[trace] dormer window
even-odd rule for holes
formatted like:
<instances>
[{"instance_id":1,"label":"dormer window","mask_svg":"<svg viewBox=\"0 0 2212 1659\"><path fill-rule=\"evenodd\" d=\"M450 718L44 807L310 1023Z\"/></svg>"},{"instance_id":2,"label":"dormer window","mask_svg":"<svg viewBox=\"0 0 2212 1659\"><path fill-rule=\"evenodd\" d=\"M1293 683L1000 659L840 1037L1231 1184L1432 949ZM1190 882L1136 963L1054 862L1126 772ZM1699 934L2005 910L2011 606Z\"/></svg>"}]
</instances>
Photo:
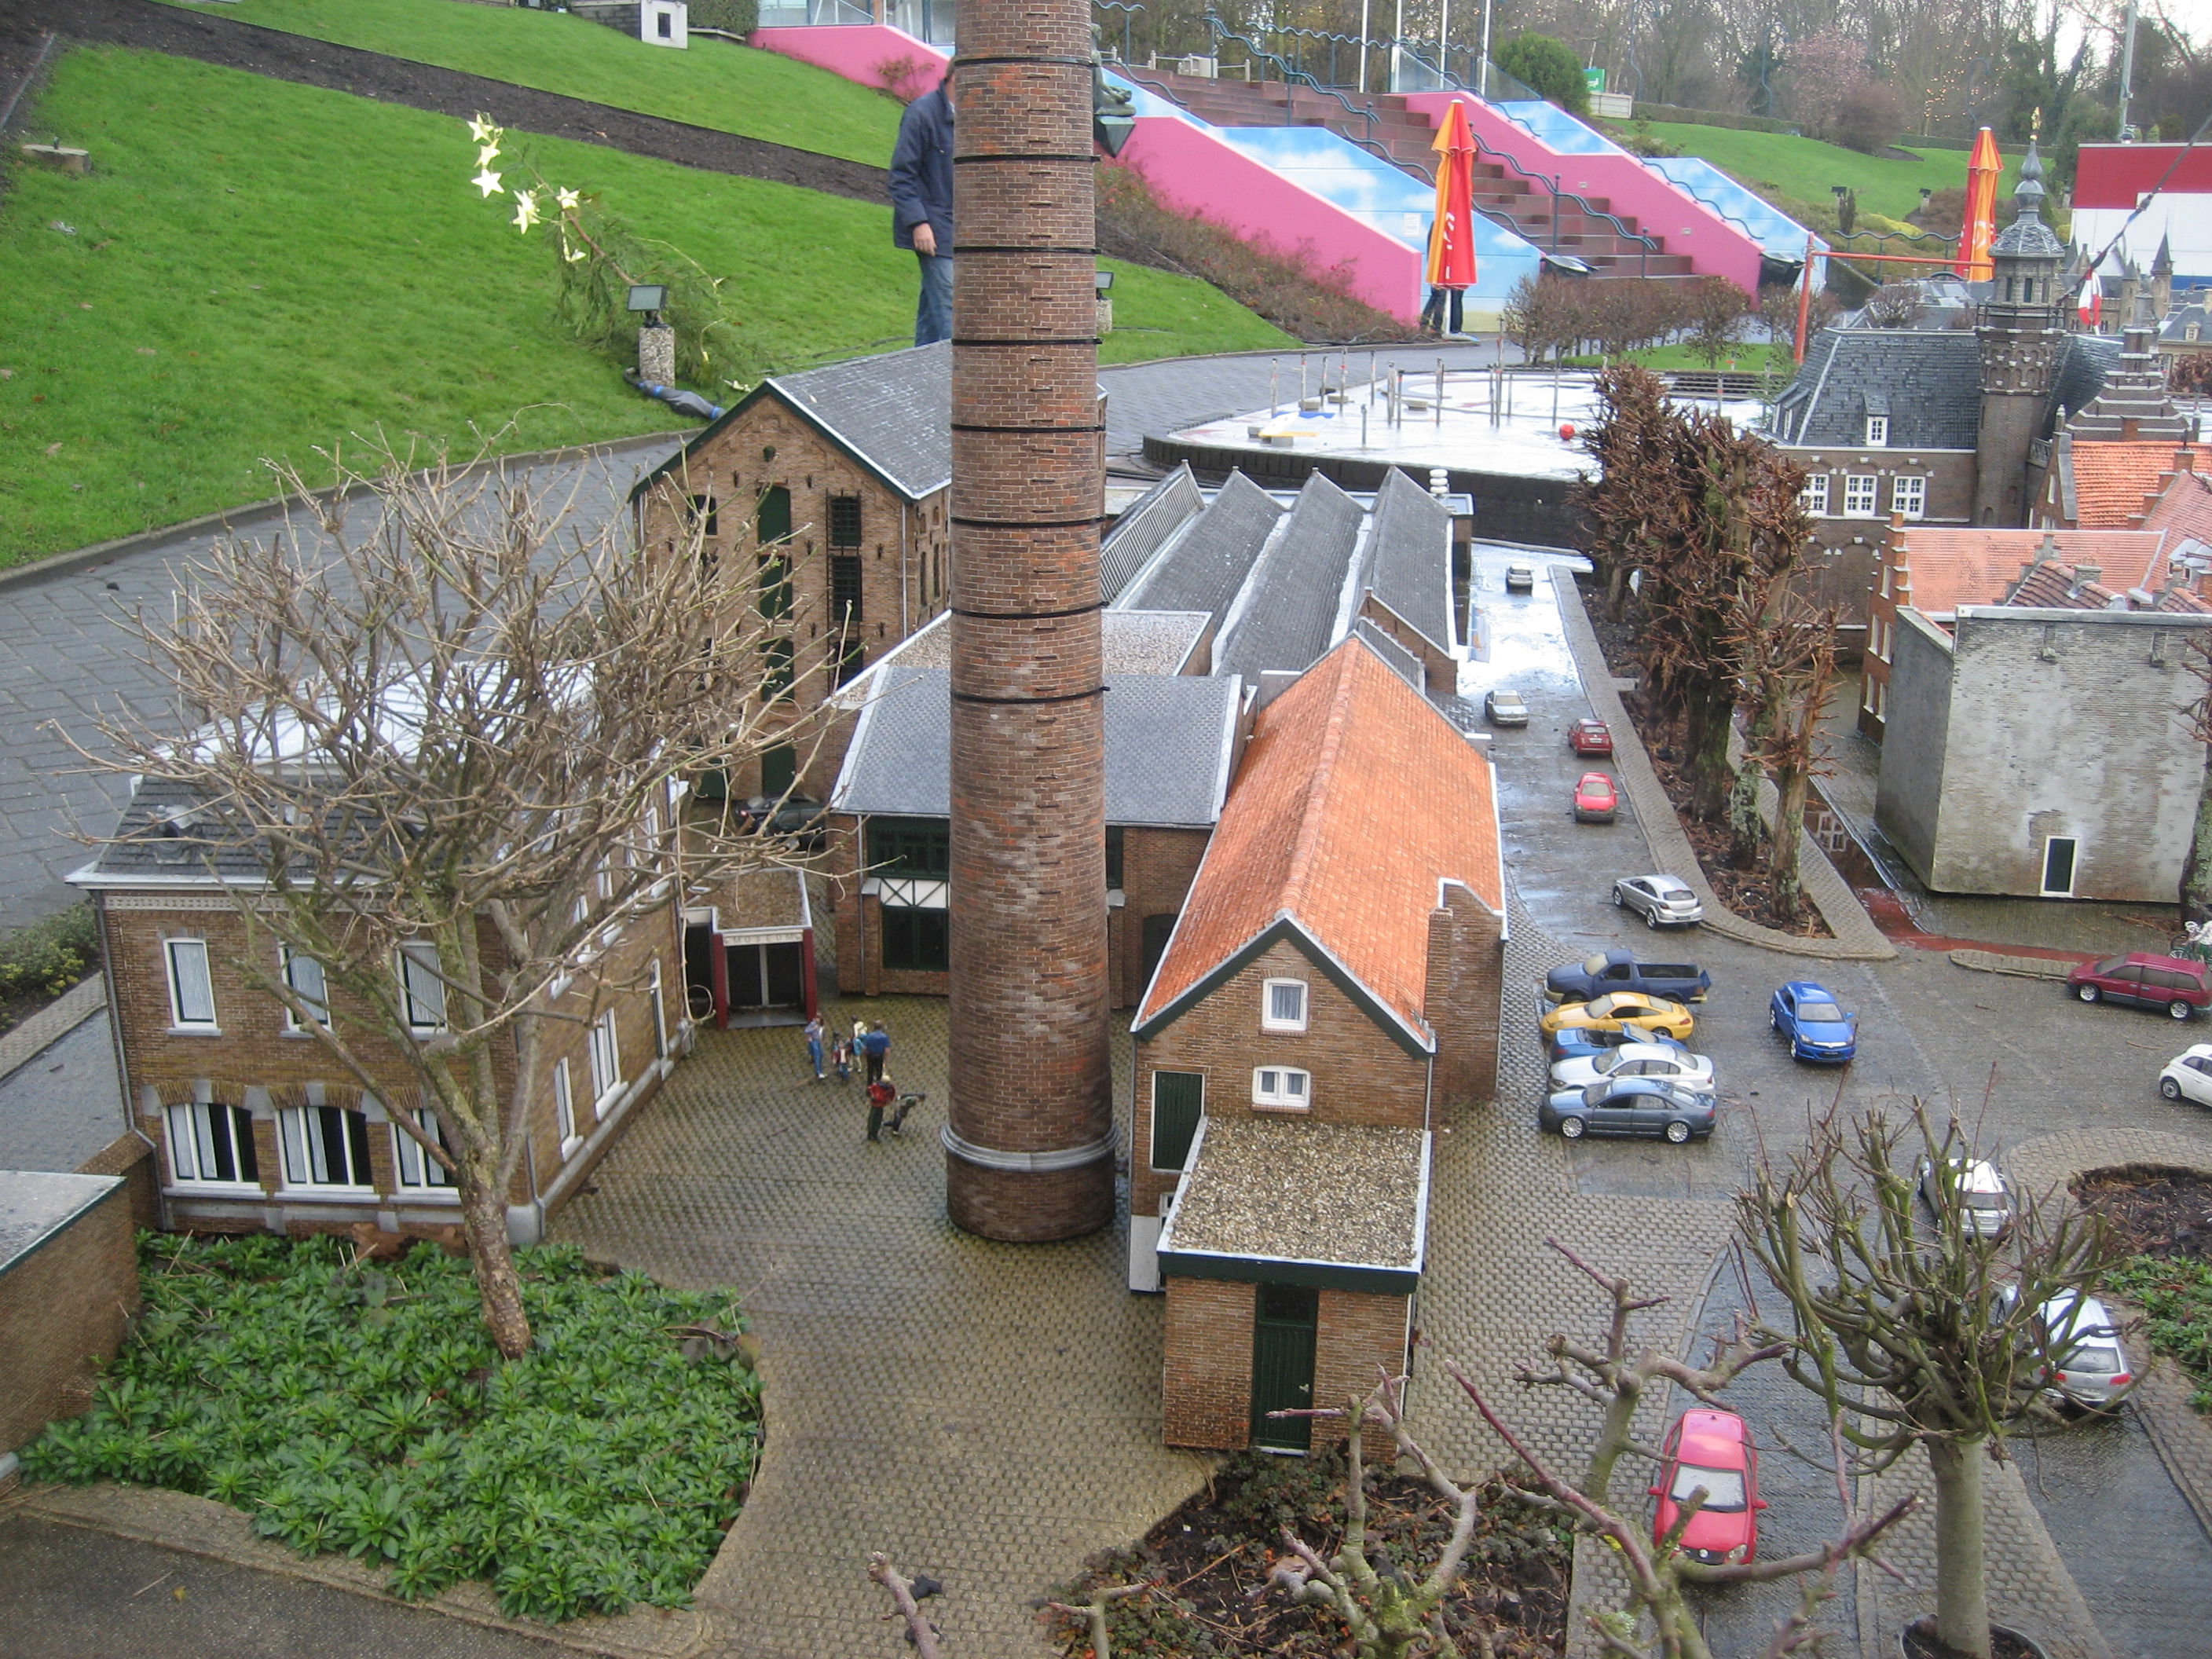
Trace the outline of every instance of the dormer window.
<instances>
[{"instance_id":1,"label":"dormer window","mask_svg":"<svg viewBox=\"0 0 2212 1659\"><path fill-rule=\"evenodd\" d=\"M1887 444L1889 428L1889 417L1885 415L1868 415L1865 423L1865 442L1869 447L1884 447Z\"/></svg>"},{"instance_id":2,"label":"dormer window","mask_svg":"<svg viewBox=\"0 0 2212 1659\"><path fill-rule=\"evenodd\" d=\"M1267 1031L1304 1032L1308 1027L1308 988L1304 981L1287 979L1271 979L1265 981L1263 990L1262 1030Z\"/></svg>"},{"instance_id":3,"label":"dormer window","mask_svg":"<svg viewBox=\"0 0 2212 1659\"><path fill-rule=\"evenodd\" d=\"M2184 332L2184 340L2188 343L2197 343L2200 341L2202 331L2201 325L2194 320L2185 325Z\"/></svg>"}]
</instances>

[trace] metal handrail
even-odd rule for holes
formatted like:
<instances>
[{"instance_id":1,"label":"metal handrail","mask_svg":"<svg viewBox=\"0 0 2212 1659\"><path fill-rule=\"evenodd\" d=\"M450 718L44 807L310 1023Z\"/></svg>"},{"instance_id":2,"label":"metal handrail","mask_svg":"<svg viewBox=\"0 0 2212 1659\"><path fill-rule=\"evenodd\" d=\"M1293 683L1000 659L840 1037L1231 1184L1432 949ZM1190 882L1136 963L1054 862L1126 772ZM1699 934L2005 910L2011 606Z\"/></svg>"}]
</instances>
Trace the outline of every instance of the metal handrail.
<instances>
[{"instance_id":1,"label":"metal handrail","mask_svg":"<svg viewBox=\"0 0 2212 1659\"><path fill-rule=\"evenodd\" d=\"M1660 177L1742 231L1749 239L1764 248L1764 237L1749 222L1702 193L1688 182L1662 173Z\"/></svg>"},{"instance_id":2,"label":"metal handrail","mask_svg":"<svg viewBox=\"0 0 2212 1659\"><path fill-rule=\"evenodd\" d=\"M1925 230L1906 233L1854 230L1847 232L1840 231L1832 234L1837 240L1849 240L1863 237L1875 239L1879 242L1902 240L1911 242L1934 241L1939 245L1955 249L1962 240L1960 236L1932 230ZM1838 253L1840 257L1848 257L1850 249L1837 250L1832 247L1831 252Z\"/></svg>"},{"instance_id":3,"label":"metal handrail","mask_svg":"<svg viewBox=\"0 0 2212 1659\"><path fill-rule=\"evenodd\" d=\"M1224 40L1244 47L1249 59L1255 57L1279 68L1285 88L1300 82L1337 101L1348 113L1364 118L1368 147L1374 148L1371 137L1376 113L1371 100L1364 110L1353 105L1339 89L1323 85L1315 77L1243 35L1231 29L1217 11L1209 4L1204 19L1209 33L1210 56L1218 62L1220 46ZM1379 148L1377 152L1395 163L1395 158Z\"/></svg>"}]
</instances>

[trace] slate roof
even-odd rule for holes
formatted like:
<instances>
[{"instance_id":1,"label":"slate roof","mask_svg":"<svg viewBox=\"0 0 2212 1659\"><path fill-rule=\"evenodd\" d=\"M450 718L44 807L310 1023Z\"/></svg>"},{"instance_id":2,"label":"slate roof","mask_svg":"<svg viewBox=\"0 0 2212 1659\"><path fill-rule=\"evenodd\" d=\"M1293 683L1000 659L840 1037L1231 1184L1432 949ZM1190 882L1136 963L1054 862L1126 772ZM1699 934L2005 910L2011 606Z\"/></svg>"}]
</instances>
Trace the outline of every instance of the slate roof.
<instances>
[{"instance_id":1,"label":"slate roof","mask_svg":"<svg viewBox=\"0 0 2212 1659\"><path fill-rule=\"evenodd\" d=\"M2022 568L2041 559L2099 568L2102 583L2116 592L2163 580L2161 553L2166 537L2160 532L2124 530L1942 529L1908 526L1893 539L1894 556L1910 573L1910 605L1925 616L1954 615L1960 605L1999 604L2021 577Z\"/></svg>"},{"instance_id":2,"label":"slate roof","mask_svg":"<svg viewBox=\"0 0 2212 1659\"><path fill-rule=\"evenodd\" d=\"M951 345L939 343L769 378L698 434L631 490L634 501L662 476L682 473L690 457L764 398L778 399L907 499L918 501L945 486L951 479Z\"/></svg>"},{"instance_id":3,"label":"slate roof","mask_svg":"<svg viewBox=\"0 0 2212 1659\"><path fill-rule=\"evenodd\" d=\"M1139 1034L1172 1018L1286 927L1306 939L1385 1023L1425 1049L1435 1041L1425 1018L1428 919L1443 879L1462 883L1502 915L1504 884L1492 765L1454 726L1358 638L1348 638L1260 713L1234 787L1134 1024Z\"/></svg>"},{"instance_id":4,"label":"slate roof","mask_svg":"<svg viewBox=\"0 0 2212 1659\"><path fill-rule=\"evenodd\" d=\"M2066 337L2055 380L2053 410L2039 435L2049 435L2058 407L2071 412L2085 408L2102 392L2106 379L2118 368L2122 343L2117 337L2075 332Z\"/></svg>"},{"instance_id":5,"label":"slate roof","mask_svg":"<svg viewBox=\"0 0 2212 1659\"><path fill-rule=\"evenodd\" d=\"M1365 549L1365 586L1389 610L1443 653L1449 653L1455 640L1451 565L1451 519L1444 505L1404 471L1393 467L1377 492Z\"/></svg>"},{"instance_id":6,"label":"slate roof","mask_svg":"<svg viewBox=\"0 0 2212 1659\"><path fill-rule=\"evenodd\" d=\"M1824 330L1809 343L1805 361L1777 404L1777 431L1782 443L1801 447L1863 447L1869 397L1887 398L1889 404L1889 448L1972 450L1978 446L1980 403L1980 345L1972 331L1933 332L1890 329Z\"/></svg>"},{"instance_id":7,"label":"slate roof","mask_svg":"<svg viewBox=\"0 0 2212 1659\"><path fill-rule=\"evenodd\" d=\"M1103 539L1101 550L1101 598L1110 605L1136 574L1179 530L1206 509L1205 498L1186 461L1127 507Z\"/></svg>"},{"instance_id":8,"label":"slate roof","mask_svg":"<svg viewBox=\"0 0 2212 1659\"><path fill-rule=\"evenodd\" d=\"M2178 454L2195 453L2168 441L2148 442L2075 441L2069 447L2076 500L2075 520L2082 527L2127 527L2131 518L2144 513L2163 476L2174 470Z\"/></svg>"},{"instance_id":9,"label":"slate roof","mask_svg":"<svg viewBox=\"0 0 2212 1659\"><path fill-rule=\"evenodd\" d=\"M1233 604L1214 651L1214 672L1254 679L1267 670L1301 672L1316 662L1339 635L1346 580L1366 517L1361 507L1332 481L1317 471L1309 475L1282 531L1269 542Z\"/></svg>"},{"instance_id":10,"label":"slate roof","mask_svg":"<svg viewBox=\"0 0 2212 1659\"><path fill-rule=\"evenodd\" d=\"M1218 820L1227 791L1239 689L1235 682L1192 675L1109 676L1105 697L1105 818L1111 824L1209 828ZM951 681L946 670L894 667L857 722L830 805L841 813L941 817L950 817Z\"/></svg>"},{"instance_id":11,"label":"slate roof","mask_svg":"<svg viewBox=\"0 0 2212 1659\"><path fill-rule=\"evenodd\" d=\"M1242 472L1233 471L1213 501L1115 596L1115 608L1206 611L1218 622L1246 579L1266 542L1285 510Z\"/></svg>"},{"instance_id":12,"label":"slate roof","mask_svg":"<svg viewBox=\"0 0 2212 1659\"><path fill-rule=\"evenodd\" d=\"M2197 343L2212 344L2212 307L2202 302L2192 302L2174 308L2162 324L2158 337L2160 341L2175 344ZM2187 330L2193 325L2198 331L2195 341L2191 340Z\"/></svg>"},{"instance_id":13,"label":"slate roof","mask_svg":"<svg viewBox=\"0 0 2212 1659\"><path fill-rule=\"evenodd\" d=\"M76 884L94 888L113 884L211 884L216 881L259 884L266 876L261 846L252 839L223 836L220 823L204 811L204 798L182 784L158 779L141 779L124 810L112 842L106 842L92 862L70 878Z\"/></svg>"},{"instance_id":14,"label":"slate roof","mask_svg":"<svg viewBox=\"0 0 2212 1659\"><path fill-rule=\"evenodd\" d=\"M1108 610L1101 613L1102 672L1107 675L1180 674L1190 672L1191 659L1213 623L1210 615L1201 612ZM869 674L897 667L950 668L951 658L951 616L944 611L871 666ZM846 690L866 696L866 674Z\"/></svg>"}]
</instances>

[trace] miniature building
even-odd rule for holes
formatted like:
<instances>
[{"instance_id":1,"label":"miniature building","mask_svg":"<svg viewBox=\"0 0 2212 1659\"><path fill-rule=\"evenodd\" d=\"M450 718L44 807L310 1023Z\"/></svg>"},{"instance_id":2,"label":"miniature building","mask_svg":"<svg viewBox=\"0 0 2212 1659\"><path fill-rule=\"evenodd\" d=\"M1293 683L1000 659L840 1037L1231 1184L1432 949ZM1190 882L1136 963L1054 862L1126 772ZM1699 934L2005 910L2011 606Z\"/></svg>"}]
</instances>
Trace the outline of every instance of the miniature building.
<instances>
[{"instance_id":1,"label":"miniature building","mask_svg":"<svg viewBox=\"0 0 2212 1659\"><path fill-rule=\"evenodd\" d=\"M2197 451L2170 441L2076 442L2076 431L2069 428L2054 437L2043 495L2033 516L2034 524L2063 528L2140 528L2175 474L2195 467Z\"/></svg>"},{"instance_id":2,"label":"miniature building","mask_svg":"<svg viewBox=\"0 0 2212 1659\"><path fill-rule=\"evenodd\" d=\"M0 1454L11 1453L37 1436L49 1420L81 1414L92 1402L99 1376L125 1340L140 1299L132 1212L125 1180L116 1176L0 1170Z\"/></svg>"},{"instance_id":3,"label":"miniature building","mask_svg":"<svg viewBox=\"0 0 2212 1659\"><path fill-rule=\"evenodd\" d=\"M802 1023L818 1012L823 984L836 982L835 938L818 936L815 925L816 892L825 884L818 874L786 867L738 872L708 892L694 891L683 912L684 981L687 1010L696 1021L712 1018L719 1027Z\"/></svg>"},{"instance_id":4,"label":"miniature building","mask_svg":"<svg viewBox=\"0 0 2212 1659\"><path fill-rule=\"evenodd\" d=\"M1413 1297L1423 1267L1431 1132L1445 1109L1495 1093L1505 915L1492 764L1362 637L1346 640L1261 709L1219 826L1137 1016L1131 1146L1131 1287L1166 1290L1165 1431L1169 1443L1209 1448L1306 1445L1309 1419L1272 1419L1272 1409L1335 1403L1406 1363Z\"/></svg>"},{"instance_id":5,"label":"miniature building","mask_svg":"<svg viewBox=\"0 0 2212 1659\"><path fill-rule=\"evenodd\" d=\"M207 843L172 831L200 805L173 785L143 781L125 809L117 838L70 879L94 895L105 943L110 1014L133 1124L158 1147L163 1224L173 1231L325 1232L368 1222L386 1233L434 1233L461 1220L453 1176L392 1124L392 1114L410 1110L435 1133L411 1069L395 1048L354 1029L353 1046L385 1087L364 1087L255 975L283 976L299 996L325 1001L320 965L286 951L240 915L233 894L261 877L259 854L249 848L221 849L210 869ZM536 1242L548 1216L574 1194L635 1109L655 1092L689 1035L681 1008L668 1006L682 980L675 893L665 905L630 921L608 949L604 969L567 986L554 1006L577 1018L550 1024L543 1039L548 1081L527 1125L529 1147L508 1198L509 1231L520 1242ZM422 1035L443 1029L444 986L404 948L392 970ZM498 959L498 940L488 921L480 928L487 959Z\"/></svg>"}]
</instances>

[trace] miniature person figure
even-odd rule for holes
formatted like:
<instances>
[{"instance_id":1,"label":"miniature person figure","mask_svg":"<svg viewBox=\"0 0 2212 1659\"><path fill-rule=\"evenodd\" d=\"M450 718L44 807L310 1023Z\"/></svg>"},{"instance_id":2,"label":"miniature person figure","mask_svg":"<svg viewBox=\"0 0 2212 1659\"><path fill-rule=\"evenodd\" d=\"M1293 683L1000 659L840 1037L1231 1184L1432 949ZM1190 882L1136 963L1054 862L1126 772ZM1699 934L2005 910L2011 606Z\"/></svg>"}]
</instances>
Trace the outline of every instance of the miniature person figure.
<instances>
[{"instance_id":1,"label":"miniature person figure","mask_svg":"<svg viewBox=\"0 0 2212 1659\"><path fill-rule=\"evenodd\" d=\"M833 1060L840 1082L849 1082L852 1073L854 1055L850 1037L841 1035L834 1046Z\"/></svg>"},{"instance_id":2,"label":"miniature person figure","mask_svg":"<svg viewBox=\"0 0 2212 1659\"><path fill-rule=\"evenodd\" d=\"M867 1121L866 1139L872 1143L879 1140L886 1109L894 1099L896 1091L887 1079L879 1075L871 1079L867 1088L869 1108Z\"/></svg>"},{"instance_id":3,"label":"miniature person figure","mask_svg":"<svg viewBox=\"0 0 2212 1659\"><path fill-rule=\"evenodd\" d=\"M894 244L912 250L916 255L921 277L914 343L920 347L951 338L953 267L953 144L955 117L951 75L949 70L941 84L908 106L902 116L889 172L890 192L894 210Z\"/></svg>"},{"instance_id":4,"label":"miniature person figure","mask_svg":"<svg viewBox=\"0 0 2212 1659\"><path fill-rule=\"evenodd\" d=\"M825 1024L818 1012L811 1016L805 1028L805 1042L815 1082L825 1081L824 1061Z\"/></svg>"},{"instance_id":5,"label":"miniature person figure","mask_svg":"<svg viewBox=\"0 0 2212 1659\"><path fill-rule=\"evenodd\" d=\"M892 1042L881 1021L872 1023L863 1036L859 1046L866 1065L867 1081L872 1084L879 1081L884 1076L885 1062Z\"/></svg>"}]
</instances>

